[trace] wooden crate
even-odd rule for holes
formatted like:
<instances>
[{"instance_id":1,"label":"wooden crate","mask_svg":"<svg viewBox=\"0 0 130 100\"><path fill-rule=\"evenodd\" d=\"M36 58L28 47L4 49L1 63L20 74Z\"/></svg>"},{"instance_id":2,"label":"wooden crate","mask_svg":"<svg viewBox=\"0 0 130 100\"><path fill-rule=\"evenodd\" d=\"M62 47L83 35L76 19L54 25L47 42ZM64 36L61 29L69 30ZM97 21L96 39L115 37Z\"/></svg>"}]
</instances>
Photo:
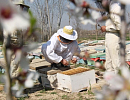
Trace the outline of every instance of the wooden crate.
<instances>
[{"instance_id":1,"label":"wooden crate","mask_svg":"<svg viewBox=\"0 0 130 100\"><path fill-rule=\"evenodd\" d=\"M95 76L95 71L93 70L89 70L83 67L79 67L77 68L71 69L67 71L64 71L60 73L57 73L58 89L69 92L78 92L82 90L83 90L91 85L96 83Z\"/></svg>"}]
</instances>

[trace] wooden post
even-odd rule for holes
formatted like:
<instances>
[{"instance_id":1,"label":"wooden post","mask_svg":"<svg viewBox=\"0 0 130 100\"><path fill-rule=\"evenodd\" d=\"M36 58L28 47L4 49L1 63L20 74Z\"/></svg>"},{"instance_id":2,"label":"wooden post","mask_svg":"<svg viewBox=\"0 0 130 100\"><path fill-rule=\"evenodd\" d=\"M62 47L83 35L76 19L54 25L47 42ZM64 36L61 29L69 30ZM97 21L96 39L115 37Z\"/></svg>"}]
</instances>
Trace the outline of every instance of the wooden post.
<instances>
[{"instance_id":1,"label":"wooden post","mask_svg":"<svg viewBox=\"0 0 130 100\"><path fill-rule=\"evenodd\" d=\"M98 39L97 34L98 36L97 25L97 19L96 21L96 26L95 24L96 32L96 41Z\"/></svg>"}]
</instances>

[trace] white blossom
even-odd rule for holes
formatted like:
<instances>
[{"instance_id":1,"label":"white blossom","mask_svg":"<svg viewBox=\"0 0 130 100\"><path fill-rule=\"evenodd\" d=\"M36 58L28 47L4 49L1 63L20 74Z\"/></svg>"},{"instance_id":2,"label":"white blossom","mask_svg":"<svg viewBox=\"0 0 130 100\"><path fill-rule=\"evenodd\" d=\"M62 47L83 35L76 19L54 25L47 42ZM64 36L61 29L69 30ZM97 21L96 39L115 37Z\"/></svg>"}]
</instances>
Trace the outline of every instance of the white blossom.
<instances>
[{"instance_id":1,"label":"white blossom","mask_svg":"<svg viewBox=\"0 0 130 100\"><path fill-rule=\"evenodd\" d=\"M69 10L67 11L70 13L75 17L77 18L82 17L83 13L84 13L85 9L83 9L80 7L76 7L73 9L72 9L68 6L67 6Z\"/></svg>"},{"instance_id":2,"label":"white blossom","mask_svg":"<svg viewBox=\"0 0 130 100\"><path fill-rule=\"evenodd\" d=\"M21 96L23 93L24 87L22 86L20 86L20 88L16 93L16 97L21 97Z\"/></svg>"},{"instance_id":3,"label":"white blossom","mask_svg":"<svg viewBox=\"0 0 130 100\"><path fill-rule=\"evenodd\" d=\"M0 20L2 25L4 30L5 30L7 34L11 34L10 33L12 34L15 30L19 29L17 30L22 29L27 29L29 26L30 25L29 20L29 14L28 16L27 12L22 11L21 9L17 9L17 7L13 4L9 1L11 0L0 0L0 13L1 11Z\"/></svg>"},{"instance_id":4,"label":"white blossom","mask_svg":"<svg viewBox=\"0 0 130 100\"><path fill-rule=\"evenodd\" d=\"M94 10L92 10L91 15L94 20L99 19L101 16L102 15L98 12Z\"/></svg>"},{"instance_id":5,"label":"white blossom","mask_svg":"<svg viewBox=\"0 0 130 100\"><path fill-rule=\"evenodd\" d=\"M84 17L80 17L79 19L81 23L85 25L90 24L95 25L96 23L90 19L84 19Z\"/></svg>"},{"instance_id":6,"label":"white blossom","mask_svg":"<svg viewBox=\"0 0 130 100\"><path fill-rule=\"evenodd\" d=\"M30 52L30 51L35 49L38 48L39 45L37 43L33 42L34 43L30 43L28 46L24 46L22 49L23 52Z\"/></svg>"},{"instance_id":7,"label":"white blossom","mask_svg":"<svg viewBox=\"0 0 130 100\"><path fill-rule=\"evenodd\" d=\"M34 83L32 79L27 79L24 84L26 86L24 87L30 88L34 86Z\"/></svg>"},{"instance_id":8,"label":"white blossom","mask_svg":"<svg viewBox=\"0 0 130 100\"><path fill-rule=\"evenodd\" d=\"M19 84L17 80L15 84L15 85L10 88L13 90L19 90L20 85Z\"/></svg>"},{"instance_id":9,"label":"white blossom","mask_svg":"<svg viewBox=\"0 0 130 100\"><path fill-rule=\"evenodd\" d=\"M117 95L115 100L128 100L130 99L127 99L129 94L129 92L127 91L122 91Z\"/></svg>"},{"instance_id":10,"label":"white blossom","mask_svg":"<svg viewBox=\"0 0 130 100\"><path fill-rule=\"evenodd\" d=\"M90 13L88 9L84 7L81 6L83 5L83 1L86 1L84 0L75 0L75 1L77 5L77 7L76 5L74 9L70 9L70 6L68 6L69 12L83 24L85 25L89 24L96 25L95 20L99 18L100 17L100 13L96 11L92 10L91 13ZM85 3L87 4L87 2L84 2Z\"/></svg>"},{"instance_id":11,"label":"white blossom","mask_svg":"<svg viewBox=\"0 0 130 100\"><path fill-rule=\"evenodd\" d=\"M86 0L75 0L75 2L77 6L80 6L84 3L82 2Z\"/></svg>"},{"instance_id":12,"label":"white blossom","mask_svg":"<svg viewBox=\"0 0 130 100\"><path fill-rule=\"evenodd\" d=\"M23 54L22 58L19 63L21 68L25 71L27 71L29 68L29 61Z\"/></svg>"},{"instance_id":13,"label":"white blossom","mask_svg":"<svg viewBox=\"0 0 130 100\"><path fill-rule=\"evenodd\" d=\"M7 31L5 32L12 33L16 30L19 29L17 30L23 29L27 29L29 26L30 25L28 19L25 19L22 15L18 14L14 14L13 13L12 18L6 19L2 19L1 24L2 22L3 28Z\"/></svg>"},{"instance_id":14,"label":"white blossom","mask_svg":"<svg viewBox=\"0 0 130 100\"><path fill-rule=\"evenodd\" d=\"M33 0L29 0L31 3L35 1Z\"/></svg>"},{"instance_id":15,"label":"white blossom","mask_svg":"<svg viewBox=\"0 0 130 100\"><path fill-rule=\"evenodd\" d=\"M103 100L104 96L102 93L98 92L96 93L95 94L96 98L99 100Z\"/></svg>"},{"instance_id":16,"label":"white blossom","mask_svg":"<svg viewBox=\"0 0 130 100\"><path fill-rule=\"evenodd\" d=\"M110 88L112 88L114 90L119 90L123 88L124 86L124 82L123 78L119 76L120 75L113 73L115 72L105 72L104 77L105 80L110 84Z\"/></svg>"},{"instance_id":17,"label":"white blossom","mask_svg":"<svg viewBox=\"0 0 130 100\"><path fill-rule=\"evenodd\" d=\"M101 65L101 63L99 62L95 62L95 66L98 67L102 66Z\"/></svg>"},{"instance_id":18,"label":"white blossom","mask_svg":"<svg viewBox=\"0 0 130 100\"><path fill-rule=\"evenodd\" d=\"M34 83L34 79L35 81L39 76L40 75L36 72L30 72L29 75L28 75L26 80L24 84L26 88L27 87L29 88L33 87Z\"/></svg>"},{"instance_id":19,"label":"white blossom","mask_svg":"<svg viewBox=\"0 0 130 100\"><path fill-rule=\"evenodd\" d=\"M17 50L15 54L14 64L18 64L18 63L21 59L22 55L22 51L21 50Z\"/></svg>"},{"instance_id":20,"label":"white blossom","mask_svg":"<svg viewBox=\"0 0 130 100\"><path fill-rule=\"evenodd\" d=\"M109 88L108 85L105 85L103 86L101 91L97 91L96 89L95 94L97 100L113 100L112 94L115 92Z\"/></svg>"},{"instance_id":21,"label":"white blossom","mask_svg":"<svg viewBox=\"0 0 130 100\"><path fill-rule=\"evenodd\" d=\"M121 67L120 69L123 77L127 79L128 80L130 80L130 72L128 68L126 67Z\"/></svg>"},{"instance_id":22,"label":"white blossom","mask_svg":"<svg viewBox=\"0 0 130 100\"><path fill-rule=\"evenodd\" d=\"M122 3L128 5L126 4L130 4L130 0L117 0L120 1Z\"/></svg>"}]
</instances>

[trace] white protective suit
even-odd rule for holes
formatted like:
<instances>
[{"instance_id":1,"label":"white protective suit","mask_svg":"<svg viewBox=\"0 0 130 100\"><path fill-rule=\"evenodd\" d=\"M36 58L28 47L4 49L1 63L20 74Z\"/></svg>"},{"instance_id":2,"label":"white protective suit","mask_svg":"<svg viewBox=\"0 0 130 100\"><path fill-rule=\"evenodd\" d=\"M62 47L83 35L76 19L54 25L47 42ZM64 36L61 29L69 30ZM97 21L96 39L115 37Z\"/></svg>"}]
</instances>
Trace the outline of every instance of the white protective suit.
<instances>
[{"instance_id":1,"label":"white protective suit","mask_svg":"<svg viewBox=\"0 0 130 100\"><path fill-rule=\"evenodd\" d=\"M120 14L121 10L120 4L118 3L111 3L110 6L110 12L111 12L110 16L112 20L112 22L109 18L106 22L106 32L107 30L105 37L105 42L106 56L106 60L105 67L107 71L114 71L116 72L120 65L120 57L119 50L119 46L120 40L118 31L117 33L116 30L120 30L121 26L121 21L120 16L116 15L119 14ZM117 14L112 14L115 13Z\"/></svg>"},{"instance_id":2,"label":"white protective suit","mask_svg":"<svg viewBox=\"0 0 130 100\"><path fill-rule=\"evenodd\" d=\"M79 49L77 41L75 40L72 42L68 44L62 43L59 41L58 36L59 36L56 32L50 39L47 43L43 44L42 47L41 51L43 54L43 55L48 62L53 63L59 63L62 59L66 59L68 62L73 58L74 54L80 53L80 49Z\"/></svg>"}]
</instances>

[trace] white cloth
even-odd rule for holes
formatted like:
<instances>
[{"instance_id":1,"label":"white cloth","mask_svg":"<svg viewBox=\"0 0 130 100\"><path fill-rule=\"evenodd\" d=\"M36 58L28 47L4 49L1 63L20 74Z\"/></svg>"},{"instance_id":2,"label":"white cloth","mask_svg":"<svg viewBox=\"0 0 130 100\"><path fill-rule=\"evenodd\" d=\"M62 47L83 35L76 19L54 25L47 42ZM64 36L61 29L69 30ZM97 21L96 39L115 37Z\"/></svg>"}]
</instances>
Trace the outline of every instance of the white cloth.
<instances>
[{"instance_id":1,"label":"white cloth","mask_svg":"<svg viewBox=\"0 0 130 100\"><path fill-rule=\"evenodd\" d=\"M111 32L106 32L105 39L105 44L106 56L106 60L105 67L107 71L113 71L117 72L117 71L120 66L120 61L119 46L120 41L119 34L120 33L111 33L115 31L112 30L120 30L121 26L121 20L119 16L115 14L111 14L110 16L112 20L112 22L110 19L106 21L106 31L113 31ZM110 5L110 11L114 13L120 13L121 9L120 5L117 3L112 3L114 4Z\"/></svg>"},{"instance_id":2,"label":"white cloth","mask_svg":"<svg viewBox=\"0 0 130 100\"><path fill-rule=\"evenodd\" d=\"M57 35L58 37L58 35L56 32L50 39L47 43L43 44L42 47L41 51L43 54L43 55L48 62L53 63L59 63L62 59L66 59L68 62L73 58L74 54L80 53L80 49L79 49L77 41L75 40L72 42L68 44L61 43L58 39Z\"/></svg>"},{"instance_id":3,"label":"white cloth","mask_svg":"<svg viewBox=\"0 0 130 100\"><path fill-rule=\"evenodd\" d=\"M110 5L110 13L111 11L110 18L112 19L108 19L106 22L106 26L105 24L106 28L106 31L110 31L114 32L114 30L120 30L121 26L121 19L119 15L116 14L120 14L121 10L121 8L119 4L120 3L114 3ZM115 14L114 15L114 13L115 13Z\"/></svg>"},{"instance_id":4,"label":"white cloth","mask_svg":"<svg viewBox=\"0 0 130 100\"><path fill-rule=\"evenodd\" d=\"M105 44L106 60L105 67L107 71L113 71L117 72L118 68L119 68L121 63L120 62L120 58L119 47L120 39L118 35L120 34L116 33L106 33L106 34L105 38L106 36L105 41L106 41Z\"/></svg>"}]
</instances>

